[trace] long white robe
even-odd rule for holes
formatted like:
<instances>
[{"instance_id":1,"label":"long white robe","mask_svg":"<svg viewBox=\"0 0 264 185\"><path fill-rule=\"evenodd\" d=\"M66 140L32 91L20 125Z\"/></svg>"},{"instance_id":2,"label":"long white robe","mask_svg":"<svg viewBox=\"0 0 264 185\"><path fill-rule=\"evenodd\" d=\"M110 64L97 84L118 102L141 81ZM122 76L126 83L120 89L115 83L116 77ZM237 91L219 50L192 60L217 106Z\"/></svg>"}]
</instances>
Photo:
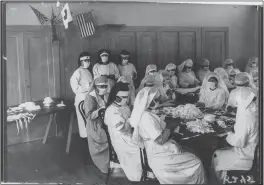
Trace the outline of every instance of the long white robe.
<instances>
[{"instance_id":1,"label":"long white robe","mask_svg":"<svg viewBox=\"0 0 264 185\"><path fill-rule=\"evenodd\" d=\"M88 137L87 136L84 119L81 114L79 110L79 103L83 100L84 100L92 84L93 79L91 73L86 69L84 69L80 67L74 72L70 79L70 84L72 89L76 96L75 97L75 103L74 103L76 111L78 123L79 133L80 137L84 138Z\"/></svg>"},{"instance_id":2,"label":"long white robe","mask_svg":"<svg viewBox=\"0 0 264 185\"><path fill-rule=\"evenodd\" d=\"M236 104L238 108L237 110L236 121L234 128L235 133L229 132L226 141L233 147L229 147L222 149L218 150L214 153L212 162L213 168L219 181L223 183L227 170L249 170L252 166L254 158L254 154L255 148L258 142L258 133L259 135L258 127L259 129L258 123L258 119L257 112L253 110L255 105L251 103L251 104L247 105L248 99L242 100L240 93L236 100Z\"/></svg>"},{"instance_id":3,"label":"long white robe","mask_svg":"<svg viewBox=\"0 0 264 185\"><path fill-rule=\"evenodd\" d=\"M128 106L119 107L115 104L111 104L107 109L105 113L105 123L108 127L108 129L112 144L117 155L121 166L125 173L127 177L130 181L140 181L140 180L142 173L142 169L140 157L140 150L139 146L133 143L131 139L131 135L127 135L123 134L120 130L120 126L116 126L121 122L125 124L129 124L130 123L126 122L123 121L127 121L130 116L131 112Z\"/></svg>"},{"instance_id":4,"label":"long white robe","mask_svg":"<svg viewBox=\"0 0 264 185\"><path fill-rule=\"evenodd\" d=\"M149 164L155 175L161 184L202 184L206 183L206 178L202 163L194 154L185 151L181 151L181 146L172 140L167 141L164 145L160 145L155 142L156 138L160 136L167 124L163 121L156 115L147 111L145 111L142 116L139 125L139 133L143 140L146 150Z\"/></svg>"}]
</instances>

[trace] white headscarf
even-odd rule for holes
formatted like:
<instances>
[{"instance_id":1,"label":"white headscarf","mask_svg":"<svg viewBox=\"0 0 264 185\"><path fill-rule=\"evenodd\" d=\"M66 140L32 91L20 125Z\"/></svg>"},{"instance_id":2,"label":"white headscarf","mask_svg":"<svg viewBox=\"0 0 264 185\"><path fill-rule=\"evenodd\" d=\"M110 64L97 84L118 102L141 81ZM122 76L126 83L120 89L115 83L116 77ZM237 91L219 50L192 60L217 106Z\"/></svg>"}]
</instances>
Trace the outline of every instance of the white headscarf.
<instances>
[{"instance_id":1,"label":"white headscarf","mask_svg":"<svg viewBox=\"0 0 264 185\"><path fill-rule=\"evenodd\" d=\"M229 97L229 93L228 89L226 85L222 79L217 73L213 72L209 72L205 77L202 84L201 88L200 93L203 94L203 98L204 97L208 96L208 93L207 93L209 89L208 85L208 81L211 77L215 77L216 78L218 82L217 84L217 88L219 88L224 89L225 93L225 102L227 102Z\"/></svg>"},{"instance_id":2,"label":"white headscarf","mask_svg":"<svg viewBox=\"0 0 264 185\"><path fill-rule=\"evenodd\" d=\"M147 76L149 72L153 70L157 70L157 66L154 64L150 64L146 67L145 76Z\"/></svg>"},{"instance_id":3,"label":"white headscarf","mask_svg":"<svg viewBox=\"0 0 264 185\"><path fill-rule=\"evenodd\" d=\"M134 129L132 139L139 147L144 148L143 140L142 139L139 133L139 124L141 120L141 118L144 112L149 106L152 100L153 100L157 93L159 93L158 89L154 87L144 87L137 95L134 103L134 107L131 115L130 122L131 125Z\"/></svg>"},{"instance_id":4,"label":"white headscarf","mask_svg":"<svg viewBox=\"0 0 264 185\"><path fill-rule=\"evenodd\" d=\"M186 60L179 65L178 67L178 71L180 74L183 70L186 64L193 65L193 61L190 59L188 59Z\"/></svg>"},{"instance_id":5,"label":"white headscarf","mask_svg":"<svg viewBox=\"0 0 264 185\"><path fill-rule=\"evenodd\" d=\"M177 66L175 64L171 63L169 63L165 68L166 71L173 69L175 69L176 71Z\"/></svg>"}]
</instances>

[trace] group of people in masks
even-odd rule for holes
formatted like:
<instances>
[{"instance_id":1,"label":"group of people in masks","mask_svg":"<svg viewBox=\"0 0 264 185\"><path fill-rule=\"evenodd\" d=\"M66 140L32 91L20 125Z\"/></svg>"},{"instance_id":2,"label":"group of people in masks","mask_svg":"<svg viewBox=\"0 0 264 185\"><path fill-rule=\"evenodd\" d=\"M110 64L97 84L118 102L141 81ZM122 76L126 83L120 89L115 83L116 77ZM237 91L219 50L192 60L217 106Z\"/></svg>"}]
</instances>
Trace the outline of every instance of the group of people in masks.
<instances>
[{"instance_id":1,"label":"group of people in masks","mask_svg":"<svg viewBox=\"0 0 264 185\"><path fill-rule=\"evenodd\" d=\"M130 53L124 49L120 54L121 63L117 65L109 60L110 54L108 50L103 49L99 53L99 61L94 65L92 70L87 69L91 66L91 55L87 52L81 53L78 60L79 67L73 74L70 80L71 87L75 95L75 104L78 122L80 137L87 138L90 154L94 163L102 173L107 173L110 164L109 157L109 148L105 131L102 126L107 126L112 145L120 163L111 163L112 167L121 168L132 183L140 181L142 174L142 168L140 154L140 149L145 147L149 165L158 181L162 184L206 184L207 178L202 163L198 157L175 141L170 138L172 131L167 125L163 118L157 115L155 110L167 102L194 103L199 107L204 107L214 109L221 109L225 108L229 110L237 108L237 117L234 132L228 130L227 141L231 147L218 150L213 154L212 170L219 181L223 180L226 170L233 170L248 169L252 164L254 153L254 148L258 141L258 124L256 115L257 95L256 79L257 79L257 57L251 57L245 72L241 72L233 67L233 61L229 59L225 61L223 67L210 71L208 60L204 59L201 64L201 68L195 73L193 69L193 61L189 59L177 67L174 63L168 64L164 70L157 71L157 65L153 64L147 66L145 75L138 88L134 87L137 76L137 72L134 65L129 61ZM85 116L81 114L80 101L84 101ZM232 82L233 72L235 76Z\"/></svg>"}]
</instances>

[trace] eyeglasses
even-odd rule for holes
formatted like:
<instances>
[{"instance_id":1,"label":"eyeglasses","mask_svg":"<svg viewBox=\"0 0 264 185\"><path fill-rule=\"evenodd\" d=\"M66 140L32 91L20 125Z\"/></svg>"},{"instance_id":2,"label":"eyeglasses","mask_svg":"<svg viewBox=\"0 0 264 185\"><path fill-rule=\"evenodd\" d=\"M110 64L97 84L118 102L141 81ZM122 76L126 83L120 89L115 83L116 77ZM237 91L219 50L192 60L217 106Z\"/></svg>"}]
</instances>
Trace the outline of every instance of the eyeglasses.
<instances>
[{"instance_id":1,"label":"eyeglasses","mask_svg":"<svg viewBox=\"0 0 264 185\"><path fill-rule=\"evenodd\" d=\"M109 85L96 85L97 88L106 89L108 86Z\"/></svg>"},{"instance_id":2,"label":"eyeglasses","mask_svg":"<svg viewBox=\"0 0 264 185\"><path fill-rule=\"evenodd\" d=\"M170 69L167 71L171 72L175 72L177 70L175 69Z\"/></svg>"},{"instance_id":3,"label":"eyeglasses","mask_svg":"<svg viewBox=\"0 0 264 185\"><path fill-rule=\"evenodd\" d=\"M129 56L125 56L127 57L121 57L122 59L127 60L129 59Z\"/></svg>"},{"instance_id":4,"label":"eyeglasses","mask_svg":"<svg viewBox=\"0 0 264 185\"><path fill-rule=\"evenodd\" d=\"M226 64L226 66L233 66L232 62L231 64Z\"/></svg>"}]
</instances>

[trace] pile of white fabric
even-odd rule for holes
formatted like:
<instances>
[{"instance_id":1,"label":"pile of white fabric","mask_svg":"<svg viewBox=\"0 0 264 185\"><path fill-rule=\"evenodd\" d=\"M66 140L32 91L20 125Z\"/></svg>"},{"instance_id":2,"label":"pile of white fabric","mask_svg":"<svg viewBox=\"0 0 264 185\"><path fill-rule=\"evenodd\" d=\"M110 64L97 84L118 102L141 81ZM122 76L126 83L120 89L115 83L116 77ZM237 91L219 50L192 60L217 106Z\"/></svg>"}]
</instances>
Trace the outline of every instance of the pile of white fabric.
<instances>
[{"instance_id":1,"label":"pile of white fabric","mask_svg":"<svg viewBox=\"0 0 264 185\"><path fill-rule=\"evenodd\" d=\"M26 102L21 104L20 103L19 107L25 109L29 111L35 111L40 109L42 108L38 105L37 105L33 102Z\"/></svg>"},{"instance_id":2,"label":"pile of white fabric","mask_svg":"<svg viewBox=\"0 0 264 185\"><path fill-rule=\"evenodd\" d=\"M188 130L193 133L202 133L202 134L206 133L215 132L213 128L204 120L200 120L196 119L198 120L188 122L186 123L187 129Z\"/></svg>"},{"instance_id":3,"label":"pile of white fabric","mask_svg":"<svg viewBox=\"0 0 264 185\"><path fill-rule=\"evenodd\" d=\"M199 109L193 104L187 104L185 105L180 105L173 110L172 113L173 117L180 117L182 119L187 119L189 120L199 118L203 118L203 114L200 109Z\"/></svg>"}]
</instances>

